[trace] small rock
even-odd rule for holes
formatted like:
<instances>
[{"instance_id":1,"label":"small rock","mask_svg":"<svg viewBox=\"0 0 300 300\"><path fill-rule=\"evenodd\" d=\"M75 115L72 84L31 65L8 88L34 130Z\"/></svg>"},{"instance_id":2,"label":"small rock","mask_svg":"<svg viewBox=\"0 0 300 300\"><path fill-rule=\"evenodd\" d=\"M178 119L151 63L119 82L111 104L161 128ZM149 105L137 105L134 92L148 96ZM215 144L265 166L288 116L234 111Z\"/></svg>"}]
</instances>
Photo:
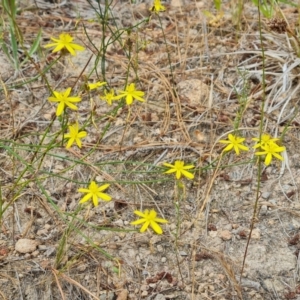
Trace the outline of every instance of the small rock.
<instances>
[{"instance_id":1,"label":"small rock","mask_svg":"<svg viewBox=\"0 0 300 300\"><path fill-rule=\"evenodd\" d=\"M218 234L218 232L216 231L209 231L208 234L210 237L216 237Z\"/></svg>"},{"instance_id":2,"label":"small rock","mask_svg":"<svg viewBox=\"0 0 300 300\"><path fill-rule=\"evenodd\" d=\"M87 265L85 263L81 263L77 268L77 269L79 272L83 272L87 269Z\"/></svg>"},{"instance_id":3,"label":"small rock","mask_svg":"<svg viewBox=\"0 0 300 300\"><path fill-rule=\"evenodd\" d=\"M162 263L164 263L168 260L167 259L166 257L162 257L161 260Z\"/></svg>"},{"instance_id":4,"label":"small rock","mask_svg":"<svg viewBox=\"0 0 300 300\"><path fill-rule=\"evenodd\" d=\"M179 251L179 255L182 256L187 256L188 254L184 251Z\"/></svg>"},{"instance_id":5,"label":"small rock","mask_svg":"<svg viewBox=\"0 0 300 300\"><path fill-rule=\"evenodd\" d=\"M232 224L232 229L237 229L239 226L239 224Z\"/></svg>"},{"instance_id":6,"label":"small rock","mask_svg":"<svg viewBox=\"0 0 300 300\"><path fill-rule=\"evenodd\" d=\"M263 205L262 204L261 209L260 211L261 215L266 215L268 210L268 209L267 205Z\"/></svg>"},{"instance_id":7,"label":"small rock","mask_svg":"<svg viewBox=\"0 0 300 300\"><path fill-rule=\"evenodd\" d=\"M37 231L37 235L40 236L45 235L45 237L48 233L48 230L44 229L39 230Z\"/></svg>"},{"instance_id":8,"label":"small rock","mask_svg":"<svg viewBox=\"0 0 300 300\"><path fill-rule=\"evenodd\" d=\"M227 230L227 231L232 229L232 224L228 224L224 226L223 225L223 230Z\"/></svg>"},{"instance_id":9,"label":"small rock","mask_svg":"<svg viewBox=\"0 0 300 300\"><path fill-rule=\"evenodd\" d=\"M161 241L162 239L161 235L155 234L157 235L153 235L150 240L150 243L153 245Z\"/></svg>"},{"instance_id":10,"label":"small rock","mask_svg":"<svg viewBox=\"0 0 300 300\"><path fill-rule=\"evenodd\" d=\"M260 239L261 235L260 233L260 229L258 228L254 228L256 229L253 229L252 233L251 238L256 239Z\"/></svg>"},{"instance_id":11,"label":"small rock","mask_svg":"<svg viewBox=\"0 0 300 300\"><path fill-rule=\"evenodd\" d=\"M123 289L123 291L122 289L118 295L117 299L115 300L127 300L128 295L128 291L127 289Z\"/></svg>"},{"instance_id":12,"label":"small rock","mask_svg":"<svg viewBox=\"0 0 300 300\"><path fill-rule=\"evenodd\" d=\"M145 291L149 289L149 286L145 284L141 285L140 289L141 291Z\"/></svg>"},{"instance_id":13,"label":"small rock","mask_svg":"<svg viewBox=\"0 0 300 300\"><path fill-rule=\"evenodd\" d=\"M52 114L50 113L46 113L48 114L44 114L43 117L47 120L51 120L52 116ZM54 111L53 110L53 112L54 112Z\"/></svg>"},{"instance_id":14,"label":"small rock","mask_svg":"<svg viewBox=\"0 0 300 300\"><path fill-rule=\"evenodd\" d=\"M39 255L39 251L37 250L33 252L32 252L31 256L33 257L37 257Z\"/></svg>"},{"instance_id":15,"label":"small rock","mask_svg":"<svg viewBox=\"0 0 300 300\"><path fill-rule=\"evenodd\" d=\"M38 245L38 249L41 251L46 251L48 247L45 245Z\"/></svg>"},{"instance_id":16,"label":"small rock","mask_svg":"<svg viewBox=\"0 0 300 300\"><path fill-rule=\"evenodd\" d=\"M153 299L156 300L165 300L166 299L164 295L162 294L157 294L155 298Z\"/></svg>"},{"instance_id":17,"label":"small rock","mask_svg":"<svg viewBox=\"0 0 300 300\"><path fill-rule=\"evenodd\" d=\"M198 79L191 79L189 80L181 81L177 86L179 95L181 95L191 106L203 105L207 104L210 90L210 87L207 85L202 81Z\"/></svg>"},{"instance_id":18,"label":"small rock","mask_svg":"<svg viewBox=\"0 0 300 300\"><path fill-rule=\"evenodd\" d=\"M173 223L169 225L170 229L171 230L175 230L177 227L177 225Z\"/></svg>"},{"instance_id":19,"label":"small rock","mask_svg":"<svg viewBox=\"0 0 300 300\"><path fill-rule=\"evenodd\" d=\"M268 192L263 192L261 196L263 197L261 198L268 199L270 197L270 193Z\"/></svg>"},{"instance_id":20,"label":"small rock","mask_svg":"<svg viewBox=\"0 0 300 300\"><path fill-rule=\"evenodd\" d=\"M146 297L148 294L148 292L147 291L143 291L141 294L142 297Z\"/></svg>"},{"instance_id":21,"label":"small rock","mask_svg":"<svg viewBox=\"0 0 300 300\"><path fill-rule=\"evenodd\" d=\"M231 240L232 238L232 233L228 230L222 230L219 234L219 236L221 239L226 241L227 240Z\"/></svg>"},{"instance_id":22,"label":"small rock","mask_svg":"<svg viewBox=\"0 0 300 300\"><path fill-rule=\"evenodd\" d=\"M30 253L36 250L38 243L36 240L26 239L20 239L16 242L15 247L15 249L17 252L25 254L26 253Z\"/></svg>"},{"instance_id":23,"label":"small rock","mask_svg":"<svg viewBox=\"0 0 300 300\"><path fill-rule=\"evenodd\" d=\"M125 226L124 225L123 220L121 219L117 220L114 222L114 225L121 227Z\"/></svg>"},{"instance_id":24,"label":"small rock","mask_svg":"<svg viewBox=\"0 0 300 300\"><path fill-rule=\"evenodd\" d=\"M45 224L44 228L47 230L49 230L51 227L51 225L49 224Z\"/></svg>"},{"instance_id":25,"label":"small rock","mask_svg":"<svg viewBox=\"0 0 300 300\"><path fill-rule=\"evenodd\" d=\"M45 251L45 256L48 257L55 254L56 250L57 249L53 246L49 246L47 249L46 253Z\"/></svg>"},{"instance_id":26,"label":"small rock","mask_svg":"<svg viewBox=\"0 0 300 300\"><path fill-rule=\"evenodd\" d=\"M110 292L100 295L100 300L111 300L115 299L115 294L113 292Z\"/></svg>"},{"instance_id":27,"label":"small rock","mask_svg":"<svg viewBox=\"0 0 300 300\"><path fill-rule=\"evenodd\" d=\"M164 250L162 246L160 245L157 246L157 251L159 252L163 252Z\"/></svg>"}]
</instances>

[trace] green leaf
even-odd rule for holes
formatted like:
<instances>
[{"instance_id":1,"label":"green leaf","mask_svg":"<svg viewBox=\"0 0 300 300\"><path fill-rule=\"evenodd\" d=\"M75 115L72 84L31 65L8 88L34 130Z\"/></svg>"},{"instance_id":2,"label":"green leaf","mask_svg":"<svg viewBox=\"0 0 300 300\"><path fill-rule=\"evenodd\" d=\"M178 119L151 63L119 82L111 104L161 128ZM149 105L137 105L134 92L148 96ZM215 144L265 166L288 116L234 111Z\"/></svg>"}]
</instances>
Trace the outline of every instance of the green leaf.
<instances>
[{"instance_id":1,"label":"green leaf","mask_svg":"<svg viewBox=\"0 0 300 300\"><path fill-rule=\"evenodd\" d=\"M6 56L9 60L11 63L11 64L15 64L13 62L13 60L9 51L4 41L5 40L1 40L1 45L2 49Z\"/></svg>"},{"instance_id":2,"label":"green leaf","mask_svg":"<svg viewBox=\"0 0 300 300\"><path fill-rule=\"evenodd\" d=\"M214 3L216 10L220 10L221 8L222 0L214 0Z\"/></svg>"},{"instance_id":3,"label":"green leaf","mask_svg":"<svg viewBox=\"0 0 300 300\"><path fill-rule=\"evenodd\" d=\"M13 19L14 20L15 20L16 12L16 7L15 0L2 0L3 7L4 7L6 11L9 15L9 17Z\"/></svg>"},{"instance_id":4,"label":"green leaf","mask_svg":"<svg viewBox=\"0 0 300 300\"><path fill-rule=\"evenodd\" d=\"M22 65L26 62L28 61L29 57L31 57L37 50L39 46L41 40L41 36L42 32L41 27L38 32L37 36L34 41L27 54L27 55L23 62L22 60L21 66Z\"/></svg>"},{"instance_id":5,"label":"green leaf","mask_svg":"<svg viewBox=\"0 0 300 300\"><path fill-rule=\"evenodd\" d=\"M10 27L10 35L11 39L12 53L13 62L16 69L19 69L19 64L18 53L18 49L17 40L15 35L14 28Z\"/></svg>"}]
</instances>

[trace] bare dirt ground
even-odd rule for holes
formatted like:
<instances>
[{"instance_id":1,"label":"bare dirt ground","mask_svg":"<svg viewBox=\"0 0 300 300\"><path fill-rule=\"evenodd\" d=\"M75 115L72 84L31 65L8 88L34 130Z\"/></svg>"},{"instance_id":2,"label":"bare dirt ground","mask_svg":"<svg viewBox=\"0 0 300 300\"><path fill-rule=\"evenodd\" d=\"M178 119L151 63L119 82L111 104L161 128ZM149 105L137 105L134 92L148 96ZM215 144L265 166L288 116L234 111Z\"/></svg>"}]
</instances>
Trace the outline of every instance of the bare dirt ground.
<instances>
[{"instance_id":1,"label":"bare dirt ground","mask_svg":"<svg viewBox=\"0 0 300 300\"><path fill-rule=\"evenodd\" d=\"M241 271L252 217L257 185L257 167L251 154L227 155L218 171L213 168L203 169L219 156L223 147L216 142L234 129L232 125L241 105L241 98L247 99L241 118L241 128L250 146L252 137L257 137L262 97L262 59L257 10L251 3L245 3L239 31L232 23L232 7L228 1L223 4L224 15L217 26L210 26L202 11L208 10L214 13L212 1L173 0L166 3L166 12L160 14L173 69L172 79L164 39L157 16L153 16L143 30L132 31L127 38L135 45L142 40L148 42L146 47L133 56L146 97L146 105L138 103L132 108L129 120L127 107L120 109L99 144L96 144L108 122L107 113L112 109L98 100L96 94L85 98L76 118L83 123L92 108L96 126L86 128L89 134L81 150L58 147L48 152L38 173L24 174L24 188L19 197L4 214L0 238L0 296L4 299L150 299L198 299L300 299L299 265L298 260L300 246L299 157L299 70L300 60L295 53L295 44L292 37L284 33L273 32L263 22L263 40L266 62L266 111L264 129L272 135L280 135L289 126L283 142L287 150L283 164L275 162L263 171L260 191L259 208L242 275ZM0 156L2 196L9 202L11 196L10 189L32 152L28 145L38 143L40 136L50 122L55 109L47 100L50 94L40 78L24 86L9 89L9 102L2 89L0 101L0 135L2 142ZM23 9L16 19L25 39L30 44L40 27L43 32L43 43L64 31L74 32L77 40L86 44L88 50L55 66L46 76L52 86L61 89L84 83L81 73L93 53L91 44L83 30L82 24L95 45L100 45L102 37L101 28L94 12L85 1L68 1L58 4L47 1L38 0L19 3ZM109 190L114 200L87 211L83 211L77 216L86 218L89 227L71 216L81 196L77 191L79 182L87 182L96 176L97 181L117 181ZM176 159L193 162L204 171L198 172L194 181L186 181L185 199L178 204L178 215L175 209L177 198L173 181L153 169L158 162L170 162ZM155 207L169 221L162 236L132 231L133 209ZM132 26L149 15L150 2L114 1L113 12L119 27ZM128 61L115 43L107 50L106 73L112 87L120 90L124 84ZM36 69L29 63L17 74L4 55L0 52L2 82L8 87L36 75ZM282 9L292 30L298 26L299 12L284 5ZM19 238L31 240L32 250L24 255L15 249ZM41 56L34 61L42 69L51 62ZM85 72L96 66L101 74L101 68L93 56ZM11 152L5 146L9 141L15 141L18 145ZM52 131L59 130L61 124L55 120ZM71 168L77 158L82 162ZM171 92L176 86L178 98ZM82 158L94 146L95 151ZM60 256L56 249L64 249ZM114 259L109 259L102 249ZM135 79L133 71L129 79ZM77 25L78 15L82 18ZM58 211L65 212L64 218Z\"/></svg>"}]
</instances>

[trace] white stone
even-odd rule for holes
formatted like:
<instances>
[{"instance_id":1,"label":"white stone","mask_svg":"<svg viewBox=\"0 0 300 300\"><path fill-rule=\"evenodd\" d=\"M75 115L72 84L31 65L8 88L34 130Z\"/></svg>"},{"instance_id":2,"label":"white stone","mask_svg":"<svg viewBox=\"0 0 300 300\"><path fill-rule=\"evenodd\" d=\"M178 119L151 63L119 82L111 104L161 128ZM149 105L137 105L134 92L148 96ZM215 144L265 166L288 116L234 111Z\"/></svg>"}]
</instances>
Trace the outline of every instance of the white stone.
<instances>
[{"instance_id":1,"label":"white stone","mask_svg":"<svg viewBox=\"0 0 300 300\"><path fill-rule=\"evenodd\" d=\"M16 242L15 246L15 250L20 253L30 253L36 250L38 243L36 240L26 239L20 239Z\"/></svg>"}]
</instances>

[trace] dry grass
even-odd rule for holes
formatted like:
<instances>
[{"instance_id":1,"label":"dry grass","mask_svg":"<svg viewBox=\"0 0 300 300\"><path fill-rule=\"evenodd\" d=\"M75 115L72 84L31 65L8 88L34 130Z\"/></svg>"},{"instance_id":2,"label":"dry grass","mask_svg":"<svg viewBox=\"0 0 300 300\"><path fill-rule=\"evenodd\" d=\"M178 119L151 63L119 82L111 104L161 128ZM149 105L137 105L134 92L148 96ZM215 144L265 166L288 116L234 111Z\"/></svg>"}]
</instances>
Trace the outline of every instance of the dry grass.
<instances>
[{"instance_id":1,"label":"dry grass","mask_svg":"<svg viewBox=\"0 0 300 300\"><path fill-rule=\"evenodd\" d=\"M299 181L299 72L298 11L288 5L278 7L276 13L288 20L287 31L280 33L274 31L262 15L261 39L257 9L251 2L226 1L222 5L225 14L214 25L203 15L206 10L217 16L212 4L196 1L170 1L164 14L150 16L150 2L131 4L127 1L113 1L105 30L86 0L58 5L39 1L19 4L21 11L14 17L22 39L18 44L19 70L1 51L0 166L1 233L0 238L0 296L4 299L217 299L295 299L299 298L298 239L300 207L298 193ZM260 129L280 138L287 149L282 164L275 160L268 169L258 163L251 151L237 156L233 153L221 156L223 145L217 142L238 129L251 148L251 138L259 136ZM100 100L97 92L83 90L86 80L102 80L104 76L110 87L121 91L127 82L136 82L138 89L145 91L146 103L135 103L130 107L118 102L111 106ZM162 235L154 235L151 231L141 234L130 225L134 209L155 208L159 215L169 221ZM69 31L87 50L74 57L64 57L55 62L58 56L43 48L50 38ZM114 199L110 202L101 202L97 208L79 206L78 202L82 196L77 190L92 181L110 183L109 193ZM68 111L68 119L55 118L56 106L47 100L53 90L63 90L73 86L73 93L82 97L78 112ZM180 185L170 176L163 174L162 162L189 161L196 166L195 180ZM77 120L88 133L81 149L76 147L66 150L61 135L69 123ZM2 41L13 55L10 35L8 31L10 19L2 7ZM37 250L23 254L15 250L16 242L24 237L38 243ZM22 64L41 27L40 48ZM243 271L243 262L251 223L253 228ZM258 199L257 210L253 216L253 206Z\"/></svg>"}]
</instances>

